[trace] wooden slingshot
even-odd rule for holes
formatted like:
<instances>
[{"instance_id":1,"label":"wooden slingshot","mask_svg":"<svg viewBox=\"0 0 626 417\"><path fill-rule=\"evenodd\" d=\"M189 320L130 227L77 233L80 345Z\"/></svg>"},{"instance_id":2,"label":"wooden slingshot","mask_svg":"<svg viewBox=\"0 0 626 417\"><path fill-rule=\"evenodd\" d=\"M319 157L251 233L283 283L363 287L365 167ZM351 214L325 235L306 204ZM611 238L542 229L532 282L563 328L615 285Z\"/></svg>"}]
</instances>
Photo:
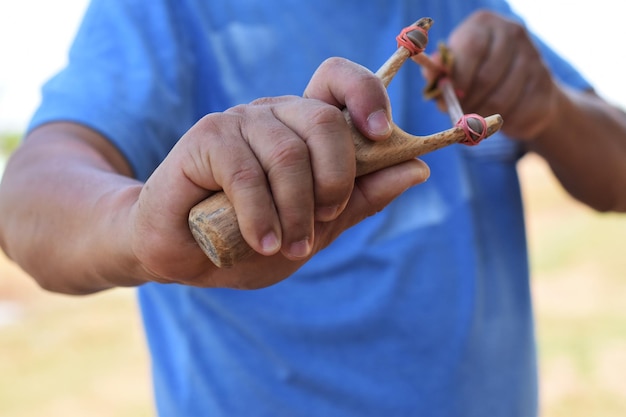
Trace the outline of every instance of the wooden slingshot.
<instances>
[{"instance_id":1,"label":"wooden slingshot","mask_svg":"<svg viewBox=\"0 0 626 417\"><path fill-rule=\"evenodd\" d=\"M503 123L501 116L496 114L483 119L477 115L468 115L465 127L458 124L453 128L427 136L414 136L393 125L391 135L387 140L374 142L366 138L352 126L352 136L354 141L356 154L356 175L360 176L406 161L455 143L469 143L474 144L498 131ZM191 209L189 216L189 226L194 237L204 252L217 267L230 267L249 256L254 252L243 238L240 232L234 207L223 192L217 192ZM387 87L399 69L408 58L422 53L428 41L427 32L434 22L429 18L423 18L404 30L398 37L399 47L376 73ZM459 116L460 107L455 95L450 98L450 89L443 88L444 98L450 112L454 112L453 119ZM344 114L348 122L352 125L348 113L344 109Z\"/></svg>"}]
</instances>

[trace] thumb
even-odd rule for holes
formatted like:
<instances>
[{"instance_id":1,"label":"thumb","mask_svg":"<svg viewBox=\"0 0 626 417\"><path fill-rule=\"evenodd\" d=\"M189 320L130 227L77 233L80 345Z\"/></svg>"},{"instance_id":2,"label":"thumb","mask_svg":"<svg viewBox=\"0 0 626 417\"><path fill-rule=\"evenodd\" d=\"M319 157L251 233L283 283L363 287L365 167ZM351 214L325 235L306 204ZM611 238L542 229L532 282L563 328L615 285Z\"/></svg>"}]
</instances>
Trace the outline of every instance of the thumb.
<instances>
[{"instance_id":1,"label":"thumb","mask_svg":"<svg viewBox=\"0 0 626 417\"><path fill-rule=\"evenodd\" d=\"M342 58L330 58L322 63L313 75L304 92L304 97L320 100L340 108L346 108L355 127L365 136L373 140L385 139L390 135L392 130L390 105L387 92L381 80L369 70L362 66Z\"/></svg>"}]
</instances>

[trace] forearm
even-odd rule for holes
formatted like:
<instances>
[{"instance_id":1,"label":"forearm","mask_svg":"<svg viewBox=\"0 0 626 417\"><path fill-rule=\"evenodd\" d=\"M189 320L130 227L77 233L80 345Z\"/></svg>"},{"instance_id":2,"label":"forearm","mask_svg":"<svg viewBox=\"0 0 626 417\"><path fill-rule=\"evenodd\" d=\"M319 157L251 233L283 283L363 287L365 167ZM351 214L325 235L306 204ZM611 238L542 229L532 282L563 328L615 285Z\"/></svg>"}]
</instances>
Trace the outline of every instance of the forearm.
<instances>
[{"instance_id":1,"label":"forearm","mask_svg":"<svg viewBox=\"0 0 626 417\"><path fill-rule=\"evenodd\" d=\"M47 126L33 132L9 161L0 190L0 242L4 251L45 288L52 291L77 294L89 293L113 287L139 284L137 267L132 255L127 239L129 213L141 189L140 183L116 172L110 161L79 135L91 135L86 129L61 123L58 128Z\"/></svg>"},{"instance_id":2,"label":"forearm","mask_svg":"<svg viewBox=\"0 0 626 417\"><path fill-rule=\"evenodd\" d=\"M540 135L529 143L529 148L545 158L564 187L574 197L600 211L626 211L626 140L626 114L618 109L611 106L591 92L581 92L561 89L557 101L557 108L551 121Z\"/></svg>"}]
</instances>

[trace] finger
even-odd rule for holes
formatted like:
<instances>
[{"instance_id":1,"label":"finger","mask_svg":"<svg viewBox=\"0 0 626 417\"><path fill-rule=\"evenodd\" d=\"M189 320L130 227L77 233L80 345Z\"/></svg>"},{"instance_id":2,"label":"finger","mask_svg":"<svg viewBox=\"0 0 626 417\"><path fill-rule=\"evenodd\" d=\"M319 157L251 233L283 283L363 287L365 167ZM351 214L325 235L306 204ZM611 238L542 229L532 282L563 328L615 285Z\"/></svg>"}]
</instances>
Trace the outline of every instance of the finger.
<instances>
[{"instance_id":1,"label":"finger","mask_svg":"<svg viewBox=\"0 0 626 417\"><path fill-rule=\"evenodd\" d=\"M524 91L526 82L528 78L525 74L526 61L524 56L518 55L512 62L509 68L510 74L520 74L518 75L506 77L499 83L497 87L492 89L489 95L484 95L481 100L465 107L469 111L481 114L493 114L498 113L510 120L507 115L511 114L512 109L519 104L519 100Z\"/></svg>"},{"instance_id":2,"label":"finger","mask_svg":"<svg viewBox=\"0 0 626 417\"><path fill-rule=\"evenodd\" d=\"M265 255L275 254L280 248L282 236L280 220L274 204L272 194L263 168L247 141L242 136L243 117L235 111L228 112L206 116L202 119L198 129L201 130L200 143L201 166L195 170L198 183L210 190L224 190L235 209L242 236L254 250ZM265 131L259 131L260 135L269 134Z\"/></svg>"},{"instance_id":3,"label":"finger","mask_svg":"<svg viewBox=\"0 0 626 417\"><path fill-rule=\"evenodd\" d=\"M515 77L518 85L510 88L509 106L505 107L503 117L507 117L511 122L504 131L507 135L520 139L531 139L535 137L550 123L554 113L556 96L554 82L547 68L537 59L530 59L526 56L519 58L518 64L520 76Z\"/></svg>"},{"instance_id":4,"label":"finger","mask_svg":"<svg viewBox=\"0 0 626 417\"><path fill-rule=\"evenodd\" d=\"M333 222L317 222L315 246L312 253L316 253L327 246L344 231L361 220L379 211L409 187L422 183L428 178L429 168L425 163L419 160L412 160L359 178L360 186L353 194L346 210ZM272 257L251 257L244 260L233 268L228 270L226 277L222 277L225 270L221 269L214 272L213 277L225 282L222 286L232 286L234 272L238 288L261 288L279 281L273 276L286 276L301 266L305 259L294 262L285 263L279 254ZM249 269L250 264L254 264L254 268L271 271L267 274L253 275L236 271Z\"/></svg>"},{"instance_id":5,"label":"finger","mask_svg":"<svg viewBox=\"0 0 626 417\"><path fill-rule=\"evenodd\" d=\"M477 107L488 97L501 88L501 84L515 76L512 67L528 42L524 40L525 32L521 26L499 19L491 26L490 43L485 46L486 53L483 59L479 62L471 84L464 91L464 98L461 103L469 110ZM464 67L462 61L459 65L459 71Z\"/></svg>"},{"instance_id":6,"label":"finger","mask_svg":"<svg viewBox=\"0 0 626 417\"><path fill-rule=\"evenodd\" d=\"M410 187L423 183L429 177L429 168L423 161L415 159L357 178L357 185L344 212L333 223L318 223L318 230L316 244L320 249L326 246L336 238L340 233L364 219L377 213Z\"/></svg>"},{"instance_id":7,"label":"finger","mask_svg":"<svg viewBox=\"0 0 626 417\"><path fill-rule=\"evenodd\" d=\"M280 109L295 107L298 114L303 113L301 118L306 119L307 110L301 103L305 101L300 98L290 99L285 104L285 98L279 99L265 99L254 102L245 108L245 117L242 117L241 133L250 146L266 174L274 204L280 222L282 239L282 250L285 255L293 259L298 259L308 256L312 248L314 225L314 183L311 165L311 157L306 143L300 135L280 120L278 113Z\"/></svg>"},{"instance_id":8,"label":"finger","mask_svg":"<svg viewBox=\"0 0 626 417\"><path fill-rule=\"evenodd\" d=\"M422 183L426 181L430 174L429 168L422 160L415 159L356 178L356 185L348 204L343 212L333 223L318 223L316 250L323 248L335 239L341 232L366 218L375 214L380 211L401 194L409 188Z\"/></svg>"},{"instance_id":9,"label":"finger","mask_svg":"<svg viewBox=\"0 0 626 417\"><path fill-rule=\"evenodd\" d=\"M315 219L319 221L328 221L333 219L342 211L346 204L353 188L356 169L354 145L350 129L341 111L334 107L317 100L302 100L289 106L277 106L274 110L274 115L306 142L309 153L313 179L315 207Z\"/></svg>"},{"instance_id":10,"label":"finger","mask_svg":"<svg viewBox=\"0 0 626 417\"><path fill-rule=\"evenodd\" d=\"M452 77L454 85L456 90L460 91L462 96L468 91L474 83L474 79L482 63L488 54L491 42L491 33L487 26L483 24L474 24L476 17L474 15L462 23L450 36L448 41L448 45L454 57L454 65Z\"/></svg>"},{"instance_id":11,"label":"finger","mask_svg":"<svg viewBox=\"0 0 626 417\"><path fill-rule=\"evenodd\" d=\"M366 175L358 178L353 195L355 196L354 210L366 216L370 216L375 214L383 209L392 201L409 188L422 183L426 181L430 174L430 170L427 164L421 160L417 159L413 159L398 165L382 170L377 173Z\"/></svg>"},{"instance_id":12,"label":"finger","mask_svg":"<svg viewBox=\"0 0 626 417\"><path fill-rule=\"evenodd\" d=\"M330 58L320 65L312 77L304 93L304 97L317 99L340 108L347 108L353 124L362 134L373 140L385 139L392 133L390 105L386 90L380 79L367 69L346 59L338 58Z\"/></svg>"},{"instance_id":13,"label":"finger","mask_svg":"<svg viewBox=\"0 0 626 417\"><path fill-rule=\"evenodd\" d=\"M422 75L427 82L432 82L435 78L441 74L441 69L443 66L441 55L439 51L434 51L430 57L430 61L433 65L424 64L418 61L420 65ZM413 59L418 60L418 57Z\"/></svg>"}]
</instances>

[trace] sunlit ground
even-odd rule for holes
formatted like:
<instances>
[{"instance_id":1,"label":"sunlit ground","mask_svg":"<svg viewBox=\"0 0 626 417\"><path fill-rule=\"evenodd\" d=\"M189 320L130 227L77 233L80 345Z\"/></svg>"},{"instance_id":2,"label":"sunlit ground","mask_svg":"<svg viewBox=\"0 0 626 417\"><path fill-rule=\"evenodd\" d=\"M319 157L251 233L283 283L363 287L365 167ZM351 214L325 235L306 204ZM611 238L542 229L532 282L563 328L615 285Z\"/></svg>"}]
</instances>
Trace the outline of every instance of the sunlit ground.
<instances>
[{"instance_id":1,"label":"sunlit ground","mask_svg":"<svg viewBox=\"0 0 626 417\"><path fill-rule=\"evenodd\" d=\"M0 306L0 342L0 417L74 417L140 417L152 415L148 363L133 293L129 290L117 290L86 298L73 298L48 294L38 289L21 273L2 259L0 263L0 292L3 304Z\"/></svg>"},{"instance_id":2,"label":"sunlit ground","mask_svg":"<svg viewBox=\"0 0 626 417\"><path fill-rule=\"evenodd\" d=\"M533 288L536 304L541 372L542 417L623 417L626 413L626 281L626 258L623 241L626 234L626 216L596 214L567 198L538 159L530 158L522 163L528 214L528 224L534 271ZM0 256L0 408L0 417L54 417L58 416L107 417L140 417L153 415L148 362L133 292L129 290L116 290L94 296L75 298L54 295L41 291L15 267Z\"/></svg>"},{"instance_id":3,"label":"sunlit ground","mask_svg":"<svg viewBox=\"0 0 626 417\"><path fill-rule=\"evenodd\" d=\"M544 417L626 416L626 253L623 248L626 232L626 215L612 214L599 214L569 199L551 177L542 161L532 158L522 164L528 215L528 226L532 256L533 284L540 352L541 391Z\"/></svg>"}]
</instances>

